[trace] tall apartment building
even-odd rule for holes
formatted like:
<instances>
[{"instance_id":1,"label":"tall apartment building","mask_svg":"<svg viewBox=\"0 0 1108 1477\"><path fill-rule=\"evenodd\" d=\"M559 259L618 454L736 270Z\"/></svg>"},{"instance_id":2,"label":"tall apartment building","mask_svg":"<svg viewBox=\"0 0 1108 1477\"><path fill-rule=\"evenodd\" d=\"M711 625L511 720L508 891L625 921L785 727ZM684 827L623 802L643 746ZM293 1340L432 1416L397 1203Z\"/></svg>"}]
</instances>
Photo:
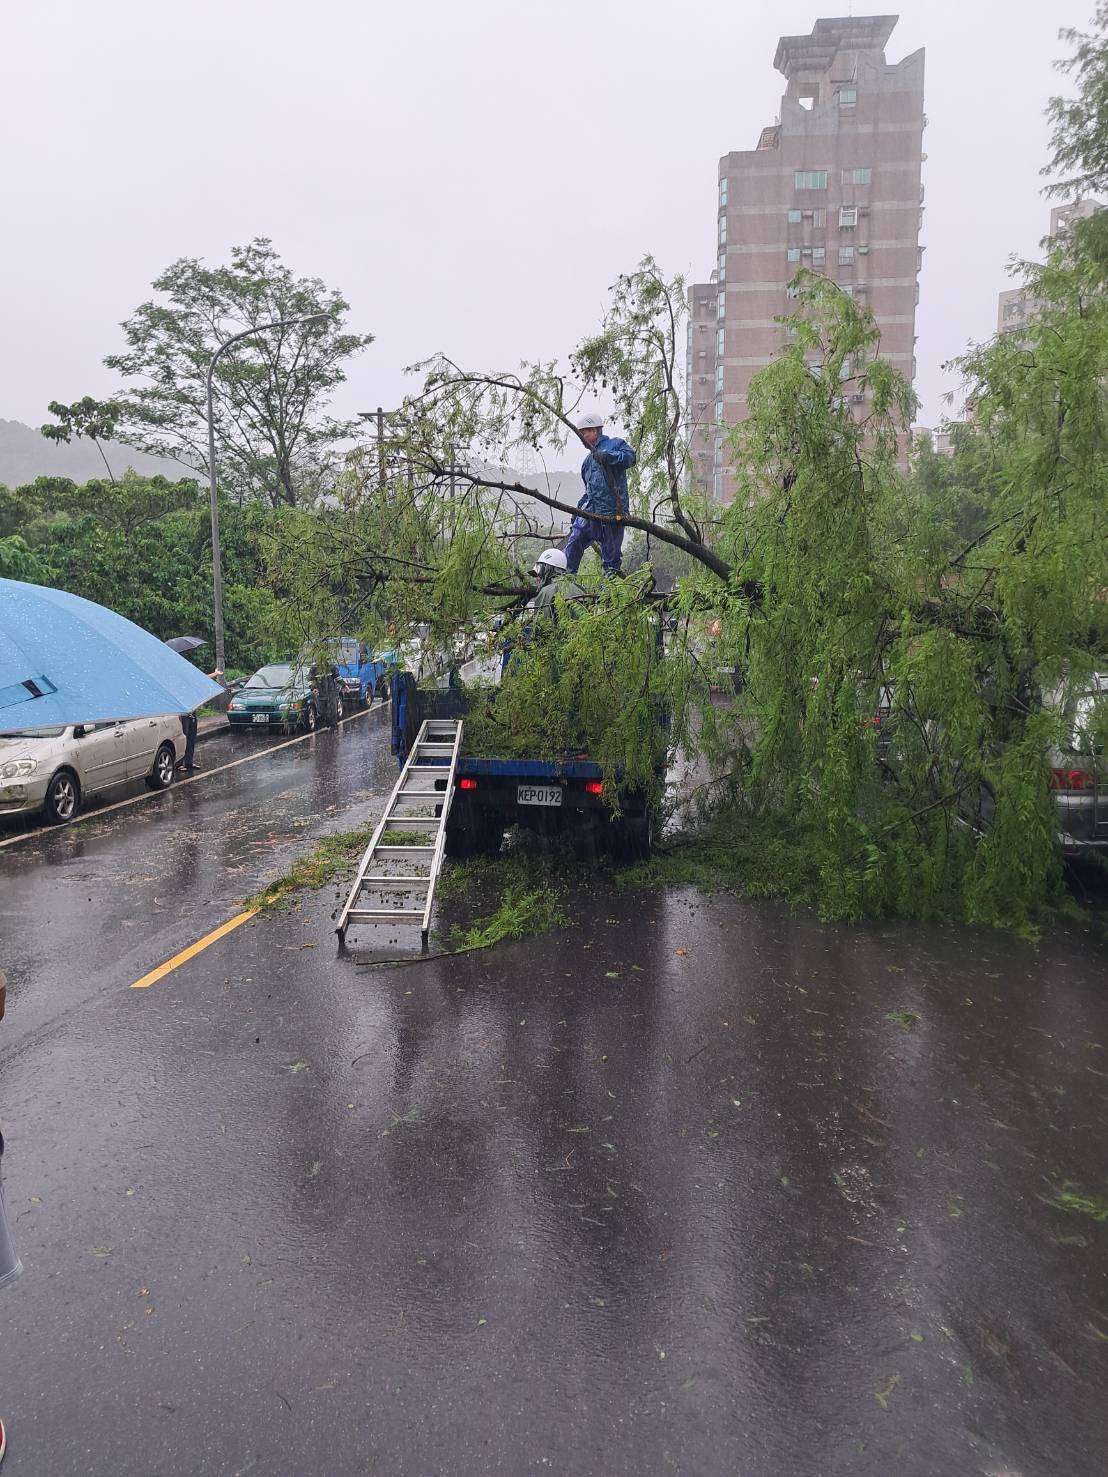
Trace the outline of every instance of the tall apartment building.
<instances>
[{"instance_id":1,"label":"tall apartment building","mask_svg":"<svg viewBox=\"0 0 1108 1477\"><path fill-rule=\"evenodd\" d=\"M790 311L789 283L801 266L824 273L872 310L881 331L881 353L909 377L915 377L915 321L920 253L924 54L922 49L891 66L883 53L898 16L818 19L810 36L784 36L779 41L774 64L787 80L778 123L763 129L756 149L729 153L720 160L716 263L709 282L690 286L687 364L688 403L695 483L701 490L729 502L735 490L725 459L722 431L745 417L747 391L753 375L777 356L785 341L785 329L774 319Z\"/></svg>"},{"instance_id":2,"label":"tall apartment building","mask_svg":"<svg viewBox=\"0 0 1108 1477\"><path fill-rule=\"evenodd\" d=\"M1026 287L1016 287L998 293L997 332L1021 335L1029 322L1038 310L1039 304ZM1073 220L1090 218L1104 208L1099 201L1088 199L1079 199L1066 205L1054 207L1051 211L1048 241L1054 243L1064 236Z\"/></svg>"}]
</instances>

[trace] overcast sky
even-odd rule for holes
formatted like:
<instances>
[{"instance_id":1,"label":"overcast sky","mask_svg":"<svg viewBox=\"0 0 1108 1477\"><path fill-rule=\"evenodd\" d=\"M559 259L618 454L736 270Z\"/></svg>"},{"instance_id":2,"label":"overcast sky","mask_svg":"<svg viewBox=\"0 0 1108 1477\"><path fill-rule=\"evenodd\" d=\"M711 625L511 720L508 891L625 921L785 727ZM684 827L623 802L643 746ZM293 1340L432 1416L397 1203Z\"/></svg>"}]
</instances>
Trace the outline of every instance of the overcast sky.
<instances>
[{"instance_id":1,"label":"overcast sky","mask_svg":"<svg viewBox=\"0 0 1108 1477\"><path fill-rule=\"evenodd\" d=\"M396 401L406 388L402 367L441 348L469 366L512 367L522 359L562 356L600 319L608 284L649 250L666 269L704 279L714 262L717 159L728 150L751 148L776 113L785 80L771 66L779 33L808 33L818 15L842 13L850 0L824 5L780 0L424 0L419 4L369 4L364 0L42 0L0 6L0 113L4 150L0 236L0 417L41 423L49 400L109 393L115 382L100 360L122 344L118 324L146 295L153 276L184 254L223 261L232 245L266 234L293 269L340 287L352 304L352 326L376 335L334 403L342 414ZM1038 172L1048 149L1043 103L1066 83L1052 71L1059 26L1087 24L1095 0L903 0L888 60L926 46L925 206L918 357L924 423L942 415L943 361L991 331L1010 253L1034 254L1049 221Z\"/></svg>"}]
</instances>

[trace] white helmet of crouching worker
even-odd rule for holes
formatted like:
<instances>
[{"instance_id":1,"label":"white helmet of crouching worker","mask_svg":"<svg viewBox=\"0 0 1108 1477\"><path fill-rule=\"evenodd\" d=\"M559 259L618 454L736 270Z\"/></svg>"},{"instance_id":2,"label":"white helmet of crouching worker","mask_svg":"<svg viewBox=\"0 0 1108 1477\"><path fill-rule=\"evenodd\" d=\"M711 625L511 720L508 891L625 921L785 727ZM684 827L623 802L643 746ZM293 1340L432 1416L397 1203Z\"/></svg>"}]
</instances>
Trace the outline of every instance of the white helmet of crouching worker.
<instances>
[{"instance_id":1,"label":"white helmet of crouching worker","mask_svg":"<svg viewBox=\"0 0 1108 1477\"><path fill-rule=\"evenodd\" d=\"M546 550L540 555L531 572L537 576L550 577L556 572L566 572L568 568L566 557L561 549L551 548Z\"/></svg>"},{"instance_id":2,"label":"white helmet of crouching worker","mask_svg":"<svg viewBox=\"0 0 1108 1477\"><path fill-rule=\"evenodd\" d=\"M604 424L603 417L595 411L585 413L578 417L575 423L577 431L582 431L592 429L602 429Z\"/></svg>"}]
</instances>

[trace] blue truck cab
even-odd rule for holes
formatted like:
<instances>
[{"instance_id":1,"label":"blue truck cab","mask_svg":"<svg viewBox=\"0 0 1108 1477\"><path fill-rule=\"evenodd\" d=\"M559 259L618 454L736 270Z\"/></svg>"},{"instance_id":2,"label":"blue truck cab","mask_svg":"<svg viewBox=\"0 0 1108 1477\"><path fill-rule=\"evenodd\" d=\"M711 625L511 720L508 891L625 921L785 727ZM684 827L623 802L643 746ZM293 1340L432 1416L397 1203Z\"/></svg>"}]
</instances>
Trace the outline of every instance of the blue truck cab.
<instances>
[{"instance_id":1,"label":"blue truck cab","mask_svg":"<svg viewBox=\"0 0 1108 1477\"><path fill-rule=\"evenodd\" d=\"M649 857L654 841L656 807L644 793L630 792L621 797L620 815L614 818L605 796L605 785L613 780L586 753L569 756L503 757L488 755L460 757L455 769L455 790L448 816L445 851L453 859L497 854L507 828L516 826L549 835L562 835L596 845L624 861ZM464 718L471 699L465 690L454 686L420 687L409 672L394 672L390 680L392 703L392 751L402 766L424 719ZM659 758L659 779L665 776L665 759ZM429 787L445 791L445 777Z\"/></svg>"},{"instance_id":2,"label":"blue truck cab","mask_svg":"<svg viewBox=\"0 0 1108 1477\"><path fill-rule=\"evenodd\" d=\"M365 643L353 638L340 638L335 647L335 667L344 701L347 705L372 703L375 693L380 687L388 669L388 655L381 653L371 655Z\"/></svg>"}]
</instances>

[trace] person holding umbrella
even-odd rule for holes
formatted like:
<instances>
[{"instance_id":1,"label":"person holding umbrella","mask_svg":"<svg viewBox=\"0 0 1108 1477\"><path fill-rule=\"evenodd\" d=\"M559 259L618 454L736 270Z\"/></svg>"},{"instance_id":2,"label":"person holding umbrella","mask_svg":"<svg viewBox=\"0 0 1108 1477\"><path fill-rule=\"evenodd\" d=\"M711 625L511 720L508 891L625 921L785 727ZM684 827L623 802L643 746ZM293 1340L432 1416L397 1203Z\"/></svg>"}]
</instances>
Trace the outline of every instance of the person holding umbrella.
<instances>
[{"instance_id":1,"label":"person holding umbrella","mask_svg":"<svg viewBox=\"0 0 1108 1477\"><path fill-rule=\"evenodd\" d=\"M195 768L194 756L198 732L198 719L195 711L181 714L181 723L185 741L185 753L176 767L186 772L193 772ZM191 636L184 636L168 639L165 644L178 653L183 654L206 644L204 639ZM217 667L212 672L207 674L212 680L221 681L223 674L223 670Z\"/></svg>"}]
</instances>

